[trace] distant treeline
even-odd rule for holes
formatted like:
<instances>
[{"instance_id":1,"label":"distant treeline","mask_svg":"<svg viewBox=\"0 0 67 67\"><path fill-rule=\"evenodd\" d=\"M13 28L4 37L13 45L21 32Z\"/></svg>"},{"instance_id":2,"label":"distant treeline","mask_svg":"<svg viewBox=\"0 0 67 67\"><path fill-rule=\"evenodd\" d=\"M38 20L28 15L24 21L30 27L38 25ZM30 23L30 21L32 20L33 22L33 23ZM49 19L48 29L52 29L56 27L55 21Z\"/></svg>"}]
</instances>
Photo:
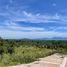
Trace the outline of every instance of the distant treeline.
<instances>
[{"instance_id":1,"label":"distant treeline","mask_svg":"<svg viewBox=\"0 0 67 67\"><path fill-rule=\"evenodd\" d=\"M23 40L25 39L21 40L10 40L6 39L6 40L1 39L0 42L0 54L4 53L2 52L7 52L12 53L13 51L14 46L15 47L24 46L22 47L27 46L31 46L35 47L44 48L55 49L59 49L59 48L63 49L67 49L67 41L65 40L66 41L62 40Z\"/></svg>"}]
</instances>

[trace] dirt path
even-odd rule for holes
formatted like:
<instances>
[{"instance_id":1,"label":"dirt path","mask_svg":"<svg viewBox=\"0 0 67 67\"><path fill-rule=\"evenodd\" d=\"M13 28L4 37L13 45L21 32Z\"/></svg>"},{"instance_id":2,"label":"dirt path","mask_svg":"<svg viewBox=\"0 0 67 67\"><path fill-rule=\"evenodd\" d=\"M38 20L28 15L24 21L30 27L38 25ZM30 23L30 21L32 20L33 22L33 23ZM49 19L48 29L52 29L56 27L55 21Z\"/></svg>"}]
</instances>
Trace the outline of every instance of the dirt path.
<instances>
[{"instance_id":1,"label":"dirt path","mask_svg":"<svg viewBox=\"0 0 67 67\"><path fill-rule=\"evenodd\" d=\"M67 66L67 57L65 57L61 65L59 66L62 67L67 67L66 64Z\"/></svg>"},{"instance_id":2,"label":"dirt path","mask_svg":"<svg viewBox=\"0 0 67 67\"><path fill-rule=\"evenodd\" d=\"M67 57L64 58L62 55L58 54L54 54L52 55L44 58L40 58L39 61L36 61L32 63L27 64L23 64L14 66L11 67L67 67L66 64L67 66Z\"/></svg>"}]
</instances>

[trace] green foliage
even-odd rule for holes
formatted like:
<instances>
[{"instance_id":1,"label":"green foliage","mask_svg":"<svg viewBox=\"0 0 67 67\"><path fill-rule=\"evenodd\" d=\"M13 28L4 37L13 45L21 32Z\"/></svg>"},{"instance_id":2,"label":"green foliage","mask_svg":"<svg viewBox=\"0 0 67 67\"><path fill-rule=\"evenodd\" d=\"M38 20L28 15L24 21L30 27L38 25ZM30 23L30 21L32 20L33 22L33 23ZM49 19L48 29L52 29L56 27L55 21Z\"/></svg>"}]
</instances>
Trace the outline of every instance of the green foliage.
<instances>
[{"instance_id":1,"label":"green foliage","mask_svg":"<svg viewBox=\"0 0 67 67\"><path fill-rule=\"evenodd\" d=\"M57 52L58 53L60 53L67 54L67 49L66 51L67 47L67 41L63 41L59 40L60 41L55 40L49 41L51 40L2 40L4 39L0 40L0 66L3 67L5 65L6 66L19 64L23 63L27 63L32 62L38 59L39 58L47 56Z\"/></svg>"}]
</instances>

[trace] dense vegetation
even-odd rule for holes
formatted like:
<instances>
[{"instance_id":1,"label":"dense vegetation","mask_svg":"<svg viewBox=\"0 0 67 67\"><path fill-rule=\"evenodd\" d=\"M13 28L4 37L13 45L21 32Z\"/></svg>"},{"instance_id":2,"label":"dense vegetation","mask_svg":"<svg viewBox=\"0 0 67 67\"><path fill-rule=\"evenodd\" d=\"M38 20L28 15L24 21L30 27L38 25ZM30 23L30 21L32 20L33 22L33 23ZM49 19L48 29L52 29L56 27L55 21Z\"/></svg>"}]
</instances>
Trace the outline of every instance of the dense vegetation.
<instances>
[{"instance_id":1,"label":"dense vegetation","mask_svg":"<svg viewBox=\"0 0 67 67\"><path fill-rule=\"evenodd\" d=\"M8 65L12 65L24 63L28 63L33 61L38 60L38 58L47 56L57 52L60 53L67 54L67 41L55 40L25 40L27 39L23 40L6 40L0 39L0 66L2 67L3 65L7 66Z\"/></svg>"}]
</instances>

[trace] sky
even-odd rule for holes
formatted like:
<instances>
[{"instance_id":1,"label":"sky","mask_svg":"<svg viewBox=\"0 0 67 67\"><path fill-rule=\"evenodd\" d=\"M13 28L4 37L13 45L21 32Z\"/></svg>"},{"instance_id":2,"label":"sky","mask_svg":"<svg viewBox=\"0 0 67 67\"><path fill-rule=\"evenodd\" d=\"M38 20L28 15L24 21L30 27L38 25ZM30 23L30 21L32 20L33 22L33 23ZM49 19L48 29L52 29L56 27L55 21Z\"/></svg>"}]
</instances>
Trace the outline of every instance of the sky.
<instances>
[{"instance_id":1,"label":"sky","mask_svg":"<svg viewBox=\"0 0 67 67\"><path fill-rule=\"evenodd\" d=\"M67 37L67 0L0 0L0 35L2 38L13 39L28 38L32 39L41 38L46 38L61 37Z\"/></svg>"}]
</instances>

